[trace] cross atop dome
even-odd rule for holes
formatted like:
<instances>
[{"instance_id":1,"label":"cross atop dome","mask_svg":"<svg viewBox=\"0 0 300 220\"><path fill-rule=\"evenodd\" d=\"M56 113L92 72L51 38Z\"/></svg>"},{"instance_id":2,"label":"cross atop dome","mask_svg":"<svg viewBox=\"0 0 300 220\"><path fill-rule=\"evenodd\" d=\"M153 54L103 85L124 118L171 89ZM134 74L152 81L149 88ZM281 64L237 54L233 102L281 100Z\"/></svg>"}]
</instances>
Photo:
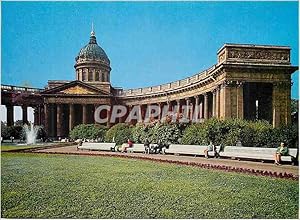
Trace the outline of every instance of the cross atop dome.
<instances>
[{"instance_id":1,"label":"cross atop dome","mask_svg":"<svg viewBox=\"0 0 300 220\"><path fill-rule=\"evenodd\" d=\"M93 21L92 23L92 27L91 36L95 36L94 28Z\"/></svg>"}]
</instances>

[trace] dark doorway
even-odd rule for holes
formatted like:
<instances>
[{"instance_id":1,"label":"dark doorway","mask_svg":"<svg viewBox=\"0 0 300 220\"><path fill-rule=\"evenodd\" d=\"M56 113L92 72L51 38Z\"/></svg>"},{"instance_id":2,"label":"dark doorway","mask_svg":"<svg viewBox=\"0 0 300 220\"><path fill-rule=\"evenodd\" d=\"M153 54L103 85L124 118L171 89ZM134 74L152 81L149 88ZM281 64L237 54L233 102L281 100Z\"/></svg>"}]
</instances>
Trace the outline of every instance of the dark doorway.
<instances>
[{"instance_id":1,"label":"dark doorway","mask_svg":"<svg viewBox=\"0 0 300 220\"><path fill-rule=\"evenodd\" d=\"M273 88L271 83L265 83L247 82L244 86L243 92L244 98L244 118L248 120L266 120L272 123L272 92Z\"/></svg>"}]
</instances>

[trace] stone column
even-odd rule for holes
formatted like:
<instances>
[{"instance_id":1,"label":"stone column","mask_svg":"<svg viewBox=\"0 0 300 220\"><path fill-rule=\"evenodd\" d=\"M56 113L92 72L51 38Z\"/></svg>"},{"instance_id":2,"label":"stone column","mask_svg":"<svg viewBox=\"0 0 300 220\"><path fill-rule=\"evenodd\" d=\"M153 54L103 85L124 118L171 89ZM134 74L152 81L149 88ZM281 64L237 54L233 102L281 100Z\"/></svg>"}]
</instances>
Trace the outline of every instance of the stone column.
<instances>
[{"instance_id":1,"label":"stone column","mask_svg":"<svg viewBox=\"0 0 300 220\"><path fill-rule=\"evenodd\" d=\"M39 114L38 112L39 116L39 125L43 125L45 120L44 118L45 116L44 112L44 108L43 105L39 105Z\"/></svg>"},{"instance_id":2,"label":"stone column","mask_svg":"<svg viewBox=\"0 0 300 220\"><path fill-rule=\"evenodd\" d=\"M69 131L71 131L73 129L74 125L75 118L74 109L74 104L70 104L69 107Z\"/></svg>"},{"instance_id":3,"label":"stone column","mask_svg":"<svg viewBox=\"0 0 300 220\"><path fill-rule=\"evenodd\" d=\"M233 104L231 97L232 96L231 91L231 84L233 83L225 81L221 86L220 95L220 118L224 119L231 118L232 116L232 106L234 106L234 102Z\"/></svg>"},{"instance_id":4,"label":"stone column","mask_svg":"<svg viewBox=\"0 0 300 220\"><path fill-rule=\"evenodd\" d=\"M142 121L145 121L146 113L146 109L145 111L144 105L140 105L141 113L141 117Z\"/></svg>"},{"instance_id":5,"label":"stone column","mask_svg":"<svg viewBox=\"0 0 300 220\"><path fill-rule=\"evenodd\" d=\"M179 118L180 114L180 100L176 100L176 102L177 108L176 106L177 110L176 108L177 115L177 119L181 119Z\"/></svg>"},{"instance_id":6,"label":"stone column","mask_svg":"<svg viewBox=\"0 0 300 220\"><path fill-rule=\"evenodd\" d=\"M63 129L62 131L63 123L62 106L61 104L57 104L57 118L56 116L57 124L57 135L58 137L62 137L63 135Z\"/></svg>"},{"instance_id":7,"label":"stone column","mask_svg":"<svg viewBox=\"0 0 300 220\"><path fill-rule=\"evenodd\" d=\"M208 95L206 92L204 95L204 119L208 119Z\"/></svg>"},{"instance_id":8,"label":"stone column","mask_svg":"<svg viewBox=\"0 0 300 220\"><path fill-rule=\"evenodd\" d=\"M184 99L186 100L186 115L185 115L187 118L188 121L190 118L190 99L188 98Z\"/></svg>"},{"instance_id":9,"label":"stone column","mask_svg":"<svg viewBox=\"0 0 300 220\"><path fill-rule=\"evenodd\" d=\"M104 82L107 82L107 74L108 73L104 72Z\"/></svg>"},{"instance_id":10,"label":"stone column","mask_svg":"<svg viewBox=\"0 0 300 220\"><path fill-rule=\"evenodd\" d=\"M203 119L204 117L204 113L203 106L204 108L203 102L201 99L199 106L199 119Z\"/></svg>"},{"instance_id":11,"label":"stone column","mask_svg":"<svg viewBox=\"0 0 300 220\"><path fill-rule=\"evenodd\" d=\"M213 101L212 112L212 116L215 117L216 115L216 90L214 90L212 91L213 95Z\"/></svg>"},{"instance_id":12,"label":"stone column","mask_svg":"<svg viewBox=\"0 0 300 220\"><path fill-rule=\"evenodd\" d=\"M26 105L22 105L22 120L23 124L28 124L28 115L26 114L28 114L27 110L27 106Z\"/></svg>"},{"instance_id":13,"label":"stone column","mask_svg":"<svg viewBox=\"0 0 300 220\"><path fill-rule=\"evenodd\" d=\"M216 89L216 110L215 114L217 115L215 115L218 119L220 116L220 89L218 86Z\"/></svg>"},{"instance_id":14,"label":"stone column","mask_svg":"<svg viewBox=\"0 0 300 220\"><path fill-rule=\"evenodd\" d=\"M44 128L47 135L49 136L49 104L44 104Z\"/></svg>"},{"instance_id":15,"label":"stone column","mask_svg":"<svg viewBox=\"0 0 300 220\"><path fill-rule=\"evenodd\" d=\"M34 110L33 114L34 112L34 125L39 125L39 106L37 106L33 108Z\"/></svg>"},{"instance_id":16,"label":"stone column","mask_svg":"<svg viewBox=\"0 0 300 220\"><path fill-rule=\"evenodd\" d=\"M107 127L110 127L111 125L110 120L111 114L111 110L107 110Z\"/></svg>"},{"instance_id":17,"label":"stone column","mask_svg":"<svg viewBox=\"0 0 300 220\"><path fill-rule=\"evenodd\" d=\"M130 113L132 109L132 105L128 105L127 108L128 112L127 112L125 120L127 119L130 114ZM132 119L128 119L131 121L128 121L128 124L132 124L132 122L133 124Z\"/></svg>"},{"instance_id":18,"label":"stone column","mask_svg":"<svg viewBox=\"0 0 300 220\"><path fill-rule=\"evenodd\" d=\"M100 123L96 122L95 118L95 114L96 110L100 105L98 104L94 104L94 107L92 111L93 111L92 114L93 114L93 118L94 124L98 124ZM98 116L97 115L97 117L98 117Z\"/></svg>"},{"instance_id":19,"label":"stone column","mask_svg":"<svg viewBox=\"0 0 300 220\"><path fill-rule=\"evenodd\" d=\"M286 88L287 86L286 91L286 95L285 93L286 97L286 103L285 101L286 106L285 110L286 116L285 120L286 124L287 125L291 124L291 112L292 114L291 107L291 89L292 83L287 83Z\"/></svg>"},{"instance_id":20,"label":"stone column","mask_svg":"<svg viewBox=\"0 0 300 220\"><path fill-rule=\"evenodd\" d=\"M158 103L159 109L158 121L159 120L161 120L162 114L163 103Z\"/></svg>"},{"instance_id":21,"label":"stone column","mask_svg":"<svg viewBox=\"0 0 300 220\"><path fill-rule=\"evenodd\" d=\"M84 104L82 106L82 122L83 124L87 124L87 106L88 105Z\"/></svg>"},{"instance_id":22,"label":"stone column","mask_svg":"<svg viewBox=\"0 0 300 220\"><path fill-rule=\"evenodd\" d=\"M7 111L7 126L11 126L14 125L14 106L12 105L6 105Z\"/></svg>"},{"instance_id":23,"label":"stone column","mask_svg":"<svg viewBox=\"0 0 300 220\"><path fill-rule=\"evenodd\" d=\"M139 123L143 122L143 114L142 116L143 112L142 109L142 105L138 105L139 115L139 117L137 121Z\"/></svg>"},{"instance_id":24,"label":"stone column","mask_svg":"<svg viewBox=\"0 0 300 220\"><path fill-rule=\"evenodd\" d=\"M79 80L82 81L83 77L82 75L83 73L82 69L79 69Z\"/></svg>"},{"instance_id":25,"label":"stone column","mask_svg":"<svg viewBox=\"0 0 300 220\"><path fill-rule=\"evenodd\" d=\"M89 68L85 68L85 78L86 80L84 81L89 81Z\"/></svg>"},{"instance_id":26,"label":"stone column","mask_svg":"<svg viewBox=\"0 0 300 220\"><path fill-rule=\"evenodd\" d=\"M97 70L93 69L93 81L96 81L96 71Z\"/></svg>"},{"instance_id":27,"label":"stone column","mask_svg":"<svg viewBox=\"0 0 300 220\"><path fill-rule=\"evenodd\" d=\"M290 107L291 109L290 99L291 99L290 95L291 83L289 82L275 82L277 83L273 83L272 101L273 121L273 127L279 127L282 125L288 125L291 121L291 114Z\"/></svg>"},{"instance_id":28,"label":"stone column","mask_svg":"<svg viewBox=\"0 0 300 220\"><path fill-rule=\"evenodd\" d=\"M56 117L57 113L56 112L56 104L51 104L50 107L50 118L49 123L50 125L49 134L51 137L55 137L56 135L57 128L56 123L57 122L56 119L57 121Z\"/></svg>"},{"instance_id":29,"label":"stone column","mask_svg":"<svg viewBox=\"0 0 300 220\"><path fill-rule=\"evenodd\" d=\"M244 117L244 107L243 90L243 82L237 82L237 89L236 87L237 91L237 118L243 119Z\"/></svg>"},{"instance_id":30,"label":"stone column","mask_svg":"<svg viewBox=\"0 0 300 220\"><path fill-rule=\"evenodd\" d=\"M195 122L198 122L199 120L199 106L200 108L199 103L199 96L194 96L195 100L195 104L194 117Z\"/></svg>"}]
</instances>

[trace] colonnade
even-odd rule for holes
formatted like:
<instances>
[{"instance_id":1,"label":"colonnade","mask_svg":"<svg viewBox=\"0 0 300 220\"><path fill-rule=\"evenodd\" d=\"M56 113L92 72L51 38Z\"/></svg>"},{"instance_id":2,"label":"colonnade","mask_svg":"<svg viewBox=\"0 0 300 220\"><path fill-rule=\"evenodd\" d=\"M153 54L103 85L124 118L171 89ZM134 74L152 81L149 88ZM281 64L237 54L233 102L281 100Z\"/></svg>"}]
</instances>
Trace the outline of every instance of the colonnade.
<instances>
[{"instance_id":1,"label":"colonnade","mask_svg":"<svg viewBox=\"0 0 300 220\"><path fill-rule=\"evenodd\" d=\"M19 106L22 108L22 122L23 124L27 124L29 123L28 118L28 107L32 107L34 111L34 125L42 125L43 123L43 110L41 105L33 106L23 105ZM14 109L15 105L11 104L7 104L6 106L5 104L7 111L7 116L6 120L7 122L7 126L11 126L14 125L14 120L15 122L14 115Z\"/></svg>"},{"instance_id":2,"label":"colonnade","mask_svg":"<svg viewBox=\"0 0 300 220\"><path fill-rule=\"evenodd\" d=\"M110 80L110 74L108 70L107 71L105 70L94 68L80 68L76 70L76 79L80 81L85 81L102 82L109 82Z\"/></svg>"},{"instance_id":3,"label":"colonnade","mask_svg":"<svg viewBox=\"0 0 300 220\"><path fill-rule=\"evenodd\" d=\"M116 123L127 123L134 124L138 122L137 120L126 120L133 107L138 106L141 117L141 122L151 119L156 120L161 120L165 115L164 108L176 115L176 120L180 120L182 116L187 120L193 122L201 122L212 117L223 119L230 118L237 118L253 120L258 119L268 120L275 127L290 123L290 83L263 83L232 81L226 81L203 93L189 97L184 97L167 101L164 96L161 102L150 103L136 102L131 104L127 99L122 101L127 108L127 112L124 116L119 118L114 122L110 121L112 109L105 109L100 112L100 118L107 118L105 125L109 127ZM28 123L27 108L34 107L34 125L43 125L47 133L50 137L63 137L68 135L69 131L79 124L92 124L96 123L94 117L96 109L103 104L98 103L90 104L84 104L82 100L77 103L45 103L42 105L29 106L22 104L22 119L23 123ZM7 112L7 126L14 125L14 105L10 103L6 104ZM152 117L152 112L146 117L147 108L151 105L159 106L159 113ZM114 107L113 103L110 107Z\"/></svg>"},{"instance_id":4,"label":"colonnade","mask_svg":"<svg viewBox=\"0 0 300 220\"><path fill-rule=\"evenodd\" d=\"M81 124L91 124L95 123L94 116L95 109L100 105L98 104L53 104L55 103L50 104L46 103L48 104L44 104L44 111L45 119L44 126L47 133L51 136L63 137L68 135L69 131L71 131L76 125Z\"/></svg>"},{"instance_id":5,"label":"colonnade","mask_svg":"<svg viewBox=\"0 0 300 220\"><path fill-rule=\"evenodd\" d=\"M220 98L220 90L218 86L217 88L212 91L203 94L190 97L163 102L144 104L138 105L142 121L152 119L156 119L161 120L165 113L163 108L166 108L170 112L177 115L177 121L182 117L189 121L196 122L202 121L209 118L214 117L220 117L220 111L221 107ZM146 115L146 112L150 105L154 105L158 106L159 113L155 117L151 117L151 115ZM120 122L125 122L125 120L128 115L121 118ZM130 110L135 106L133 105L129 105L128 108ZM130 121L131 124L134 124L138 121ZM149 113L152 114L153 112Z\"/></svg>"}]
</instances>

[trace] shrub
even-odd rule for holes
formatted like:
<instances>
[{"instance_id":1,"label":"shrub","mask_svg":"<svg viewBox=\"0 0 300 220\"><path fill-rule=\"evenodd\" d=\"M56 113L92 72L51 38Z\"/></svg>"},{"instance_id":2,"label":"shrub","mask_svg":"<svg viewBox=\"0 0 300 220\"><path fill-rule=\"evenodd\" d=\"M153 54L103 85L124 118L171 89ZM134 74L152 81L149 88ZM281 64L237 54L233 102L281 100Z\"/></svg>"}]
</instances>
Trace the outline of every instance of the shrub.
<instances>
[{"instance_id":1,"label":"shrub","mask_svg":"<svg viewBox=\"0 0 300 220\"><path fill-rule=\"evenodd\" d=\"M192 144L207 145L211 140L214 144L218 145L222 144L227 145L236 145L237 141L241 141L243 146L256 147L275 147L279 146L279 143L283 141L286 142L289 147L295 147L298 139L298 126L292 125L274 129L267 121L249 121L238 119L234 119L220 120L212 118L202 123L190 125L184 132L182 140L182 144Z\"/></svg>"},{"instance_id":2,"label":"shrub","mask_svg":"<svg viewBox=\"0 0 300 220\"><path fill-rule=\"evenodd\" d=\"M45 130L43 126L39 126L38 128L37 135L37 139L39 139L43 138L43 139L47 136Z\"/></svg>"},{"instance_id":3,"label":"shrub","mask_svg":"<svg viewBox=\"0 0 300 220\"><path fill-rule=\"evenodd\" d=\"M181 138L182 138L182 131L186 127L182 125L177 123L165 123L155 122L157 123L146 124L148 125L141 124L137 124L132 130L132 136L134 141L138 143L144 143L147 137L150 143L158 143L158 141L160 141L164 144L173 143L179 143Z\"/></svg>"},{"instance_id":4,"label":"shrub","mask_svg":"<svg viewBox=\"0 0 300 220\"><path fill-rule=\"evenodd\" d=\"M105 139L106 142L112 142L114 138L114 142L115 141L117 145L121 145L123 143L127 143L128 138L129 139L132 139L132 134L131 130L132 128L128 125L123 123L119 123L113 126L106 132Z\"/></svg>"},{"instance_id":5,"label":"shrub","mask_svg":"<svg viewBox=\"0 0 300 220\"><path fill-rule=\"evenodd\" d=\"M8 126L6 126L2 121L1 123L1 137L4 139L9 139L10 135L9 133L9 129Z\"/></svg>"},{"instance_id":6,"label":"shrub","mask_svg":"<svg viewBox=\"0 0 300 220\"><path fill-rule=\"evenodd\" d=\"M24 139L23 131L23 127L21 126L9 126L8 129L9 137L12 136L16 139Z\"/></svg>"},{"instance_id":7,"label":"shrub","mask_svg":"<svg viewBox=\"0 0 300 220\"><path fill-rule=\"evenodd\" d=\"M208 133L204 125L199 123L197 124L193 124L186 128L183 134L182 140L181 142L182 144L193 145L199 144L200 145L204 145L208 143Z\"/></svg>"},{"instance_id":8,"label":"shrub","mask_svg":"<svg viewBox=\"0 0 300 220\"><path fill-rule=\"evenodd\" d=\"M76 126L70 131L70 132L69 136L73 139L104 139L105 134L107 130L108 129L104 126L95 124L81 124Z\"/></svg>"},{"instance_id":9,"label":"shrub","mask_svg":"<svg viewBox=\"0 0 300 220\"><path fill-rule=\"evenodd\" d=\"M298 129L298 125L292 124L294 125L284 126L280 127L273 130L273 139L272 143L271 143L273 147L278 147L280 144L280 142L284 142L286 143L288 147L297 148L298 138L298 133L299 135Z\"/></svg>"}]
</instances>

